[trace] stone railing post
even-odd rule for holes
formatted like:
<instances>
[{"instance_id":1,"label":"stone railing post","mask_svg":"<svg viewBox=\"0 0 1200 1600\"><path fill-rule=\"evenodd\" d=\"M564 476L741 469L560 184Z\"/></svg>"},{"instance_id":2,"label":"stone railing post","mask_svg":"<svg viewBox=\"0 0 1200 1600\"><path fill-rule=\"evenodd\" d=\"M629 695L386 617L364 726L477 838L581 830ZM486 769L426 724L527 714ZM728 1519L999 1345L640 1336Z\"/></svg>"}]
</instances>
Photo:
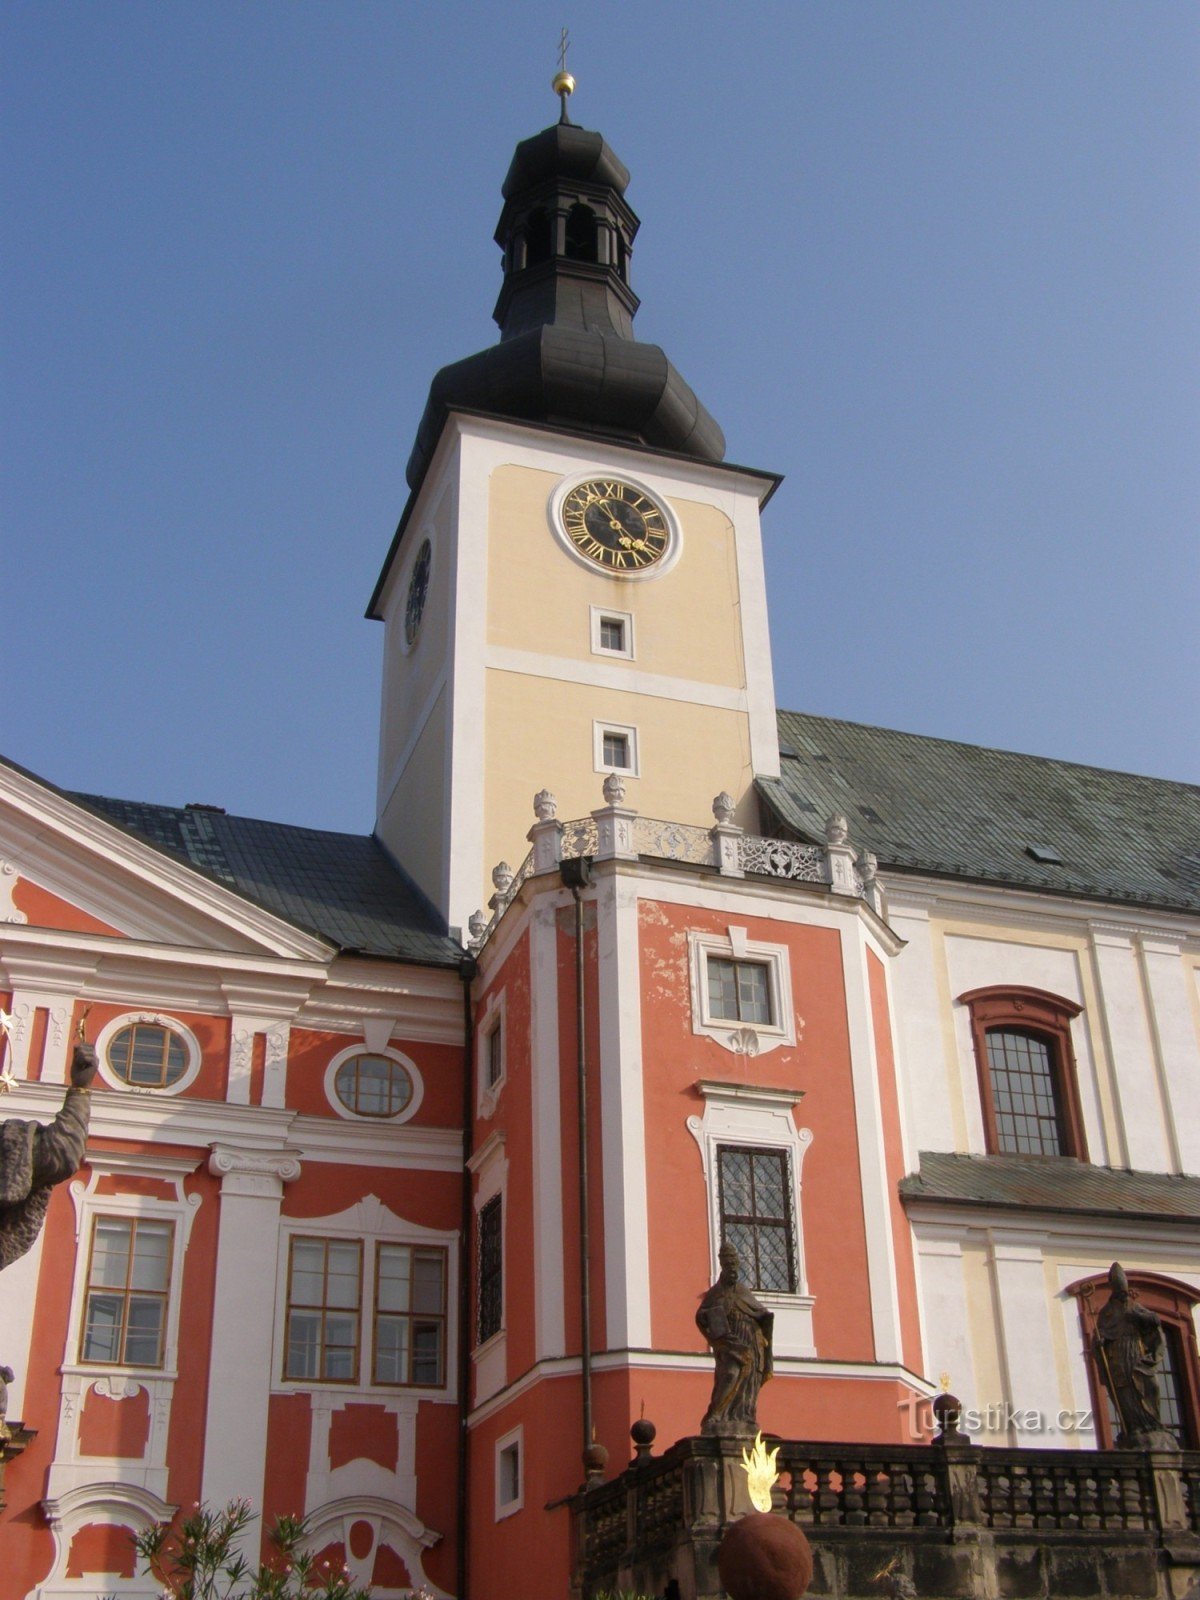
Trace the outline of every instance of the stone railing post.
<instances>
[{"instance_id":1,"label":"stone railing post","mask_svg":"<svg viewBox=\"0 0 1200 1600\"><path fill-rule=\"evenodd\" d=\"M825 830L828 881L834 893L855 896L858 892L855 880L855 851L848 841L849 826L845 816L834 814L827 819Z\"/></svg>"},{"instance_id":2,"label":"stone railing post","mask_svg":"<svg viewBox=\"0 0 1200 1600\"><path fill-rule=\"evenodd\" d=\"M728 792L722 791L712 801L712 809L716 822L710 833L713 844L713 862L722 875L744 877L744 871L740 862L739 842L745 831L732 822L735 808L734 802Z\"/></svg>"},{"instance_id":3,"label":"stone railing post","mask_svg":"<svg viewBox=\"0 0 1200 1600\"><path fill-rule=\"evenodd\" d=\"M638 813L636 809L624 806L625 784L617 774L611 773L604 779L603 790L605 805L590 813L597 826L597 841L596 860L600 861L613 859L634 860L637 854L634 844L634 823Z\"/></svg>"},{"instance_id":4,"label":"stone railing post","mask_svg":"<svg viewBox=\"0 0 1200 1600\"><path fill-rule=\"evenodd\" d=\"M533 805L537 820L526 836L533 849L532 872L536 874L557 870L561 859L563 825L557 821L557 802L549 790L543 789L534 796Z\"/></svg>"},{"instance_id":5,"label":"stone railing post","mask_svg":"<svg viewBox=\"0 0 1200 1600\"><path fill-rule=\"evenodd\" d=\"M1182 1475L1182 1455L1177 1451L1155 1449L1146 1452L1153 1476L1155 1497L1160 1530L1166 1535L1179 1534L1191 1531Z\"/></svg>"}]
</instances>

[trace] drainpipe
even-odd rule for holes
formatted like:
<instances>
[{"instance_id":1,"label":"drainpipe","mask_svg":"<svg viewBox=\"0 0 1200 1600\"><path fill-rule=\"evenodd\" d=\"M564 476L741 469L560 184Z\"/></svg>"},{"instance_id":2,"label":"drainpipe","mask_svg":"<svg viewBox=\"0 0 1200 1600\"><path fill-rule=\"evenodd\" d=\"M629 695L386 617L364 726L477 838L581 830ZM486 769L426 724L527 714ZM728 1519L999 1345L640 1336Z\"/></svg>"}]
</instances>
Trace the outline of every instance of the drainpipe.
<instances>
[{"instance_id":1,"label":"drainpipe","mask_svg":"<svg viewBox=\"0 0 1200 1600\"><path fill-rule=\"evenodd\" d=\"M592 883L591 858L586 856L564 859L560 868L562 882L572 893L575 911L576 978L576 1058L578 1099L580 1279L582 1412L583 1457L586 1468L593 1437L592 1404L592 1358L590 1324L590 1240L588 1194L588 1170L583 923L583 905L580 891Z\"/></svg>"},{"instance_id":2,"label":"drainpipe","mask_svg":"<svg viewBox=\"0 0 1200 1600\"><path fill-rule=\"evenodd\" d=\"M469 1405L472 1218L472 1175L467 1164L473 1151L474 1091L474 1034L471 987L478 968L474 956L465 955L458 968L462 989L464 1041L462 1125L463 1129L463 1151L458 1301L459 1332L457 1357L460 1424L458 1459L456 1554L458 1600L468 1600L469 1588L468 1519L469 1455L470 1436L468 1422Z\"/></svg>"}]
</instances>

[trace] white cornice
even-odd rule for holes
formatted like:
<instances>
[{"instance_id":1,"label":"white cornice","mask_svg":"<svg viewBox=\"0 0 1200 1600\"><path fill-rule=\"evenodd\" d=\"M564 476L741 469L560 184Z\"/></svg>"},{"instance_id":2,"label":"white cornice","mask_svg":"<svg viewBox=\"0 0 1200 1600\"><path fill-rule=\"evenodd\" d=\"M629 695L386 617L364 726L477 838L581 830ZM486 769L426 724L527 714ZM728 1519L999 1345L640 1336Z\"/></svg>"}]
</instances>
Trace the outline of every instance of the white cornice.
<instances>
[{"instance_id":1,"label":"white cornice","mask_svg":"<svg viewBox=\"0 0 1200 1600\"><path fill-rule=\"evenodd\" d=\"M368 1124L297 1115L289 1131L289 1142L305 1160L332 1162L344 1165L426 1170L461 1173L463 1165L461 1134L454 1130L406 1124L398 1127L389 1123Z\"/></svg>"},{"instance_id":2,"label":"white cornice","mask_svg":"<svg viewBox=\"0 0 1200 1600\"><path fill-rule=\"evenodd\" d=\"M926 914L944 919L981 920L993 927L1000 923L1042 931L1058 931L1086 937L1093 927L1130 936L1162 938L1183 943L1200 944L1200 922L1188 913L1143 909L1115 901L1107 902L1005 886L897 874L883 867L879 873L892 913L903 919L911 905L913 915Z\"/></svg>"}]
</instances>

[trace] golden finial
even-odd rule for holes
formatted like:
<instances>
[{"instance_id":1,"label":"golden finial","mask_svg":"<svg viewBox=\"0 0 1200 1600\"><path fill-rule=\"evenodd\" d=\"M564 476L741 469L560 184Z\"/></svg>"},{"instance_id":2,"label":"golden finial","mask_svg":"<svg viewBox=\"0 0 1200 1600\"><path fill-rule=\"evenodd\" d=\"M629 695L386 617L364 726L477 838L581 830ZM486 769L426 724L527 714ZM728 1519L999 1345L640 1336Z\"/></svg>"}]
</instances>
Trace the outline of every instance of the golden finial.
<instances>
[{"instance_id":1,"label":"golden finial","mask_svg":"<svg viewBox=\"0 0 1200 1600\"><path fill-rule=\"evenodd\" d=\"M762 1435L759 1430L752 1450L743 1449L741 1463L747 1474L747 1484L749 1496L756 1509L762 1512L768 1512L772 1509L771 1490L779 1476L775 1466L779 1450L767 1451Z\"/></svg>"},{"instance_id":2,"label":"golden finial","mask_svg":"<svg viewBox=\"0 0 1200 1600\"><path fill-rule=\"evenodd\" d=\"M939 1380L941 1391L947 1393L950 1391L951 1379L950 1374L946 1371L941 1371Z\"/></svg>"},{"instance_id":3,"label":"golden finial","mask_svg":"<svg viewBox=\"0 0 1200 1600\"><path fill-rule=\"evenodd\" d=\"M552 81L553 90L560 98L562 107L560 121L565 122L569 121L567 113L567 102L576 87L575 79L567 69L566 62L569 40L568 30L564 27L561 31L559 50L559 69Z\"/></svg>"}]
</instances>

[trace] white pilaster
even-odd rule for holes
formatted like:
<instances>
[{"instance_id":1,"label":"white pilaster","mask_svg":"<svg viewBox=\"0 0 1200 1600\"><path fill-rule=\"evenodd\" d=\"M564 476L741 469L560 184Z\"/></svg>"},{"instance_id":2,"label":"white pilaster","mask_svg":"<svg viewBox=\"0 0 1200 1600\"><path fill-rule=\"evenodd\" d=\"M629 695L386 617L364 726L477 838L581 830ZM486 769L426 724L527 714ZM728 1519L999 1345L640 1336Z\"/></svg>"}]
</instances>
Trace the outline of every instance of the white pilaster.
<instances>
[{"instance_id":1,"label":"white pilaster","mask_svg":"<svg viewBox=\"0 0 1200 1600\"><path fill-rule=\"evenodd\" d=\"M613 873L599 882L596 902L599 1008L601 1113L607 1344L610 1349L649 1347L651 1340L649 1261L638 912L636 881Z\"/></svg>"},{"instance_id":2,"label":"white pilaster","mask_svg":"<svg viewBox=\"0 0 1200 1600\"><path fill-rule=\"evenodd\" d=\"M1101 1005L1110 1048L1118 1113L1124 1131L1128 1164L1134 1169L1161 1172L1172 1170L1158 1068L1152 1045L1151 1029L1132 935L1127 930L1092 925L1091 935L1099 984Z\"/></svg>"},{"instance_id":3,"label":"white pilaster","mask_svg":"<svg viewBox=\"0 0 1200 1600\"><path fill-rule=\"evenodd\" d=\"M12 998L8 1056L3 1068L19 1079L29 1079L31 1064L37 1067L36 1077L49 1082L65 1082L69 1025L72 1013L74 993L69 998L60 991L18 987L14 985ZM40 1064L31 1062L31 1051L35 1030L35 1020L38 1009L46 1012L46 1031Z\"/></svg>"},{"instance_id":4,"label":"white pilaster","mask_svg":"<svg viewBox=\"0 0 1200 1600\"><path fill-rule=\"evenodd\" d=\"M917 1261L923 1309L924 1375L935 1382L945 1373L952 1391L967 1408L976 1408L996 1397L980 1396L974 1369L968 1321L968 1310L961 1241L956 1237L940 1234L936 1236L922 1236L917 1241Z\"/></svg>"},{"instance_id":5,"label":"white pilaster","mask_svg":"<svg viewBox=\"0 0 1200 1600\"><path fill-rule=\"evenodd\" d=\"M990 1238L990 1262L1000 1337L1000 1352L1006 1392L1003 1397L1015 1411L1038 1413L1041 1425L1020 1430L1009 1426L1007 1443L1029 1447L1062 1448L1067 1442L1054 1426L1061 1402L1043 1262L1044 1235L994 1231Z\"/></svg>"},{"instance_id":6,"label":"white pilaster","mask_svg":"<svg viewBox=\"0 0 1200 1600\"><path fill-rule=\"evenodd\" d=\"M842 928L841 937L861 1187L865 1228L870 1300L876 1362L903 1361L898 1296L882 1114L866 951L856 926Z\"/></svg>"},{"instance_id":7,"label":"white pilaster","mask_svg":"<svg viewBox=\"0 0 1200 1600\"><path fill-rule=\"evenodd\" d=\"M209 1171L222 1180L201 1500L212 1506L222 1506L235 1497L247 1497L261 1507L264 1481L273 1338L274 1303L269 1286L275 1282L279 1236L279 1221L284 1182L300 1176L300 1162L291 1151L265 1152L215 1144L209 1160ZM257 1530L248 1541L248 1548L258 1540Z\"/></svg>"},{"instance_id":8,"label":"white pilaster","mask_svg":"<svg viewBox=\"0 0 1200 1600\"><path fill-rule=\"evenodd\" d=\"M1167 1127L1172 1156L1172 1170L1195 1174L1200 1172L1200 1094L1197 1089L1200 1050L1188 992L1190 974L1183 964L1181 946L1175 941L1143 936L1140 942L1156 1052L1165 1091Z\"/></svg>"},{"instance_id":9,"label":"white pilaster","mask_svg":"<svg viewBox=\"0 0 1200 1600\"><path fill-rule=\"evenodd\" d=\"M894 966L900 1036L897 1040L898 1059L903 1063L903 1103L913 1150L966 1151L966 1138L959 1062L956 1052L947 1048L946 1029L950 1022L943 1009L929 908L925 905L898 902L894 892L890 904L891 926L907 942Z\"/></svg>"},{"instance_id":10,"label":"white pilaster","mask_svg":"<svg viewBox=\"0 0 1200 1600\"><path fill-rule=\"evenodd\" d=\"M545 1176L534 1188L533 1234L535 1297L535 1350L538 1361L565 1354L563 1200L562 1190L561 1119L556 895L544 894L534 906L530 934L531 1002L532 1149L534 1172Z\"/></svg>"}]
</instances>

